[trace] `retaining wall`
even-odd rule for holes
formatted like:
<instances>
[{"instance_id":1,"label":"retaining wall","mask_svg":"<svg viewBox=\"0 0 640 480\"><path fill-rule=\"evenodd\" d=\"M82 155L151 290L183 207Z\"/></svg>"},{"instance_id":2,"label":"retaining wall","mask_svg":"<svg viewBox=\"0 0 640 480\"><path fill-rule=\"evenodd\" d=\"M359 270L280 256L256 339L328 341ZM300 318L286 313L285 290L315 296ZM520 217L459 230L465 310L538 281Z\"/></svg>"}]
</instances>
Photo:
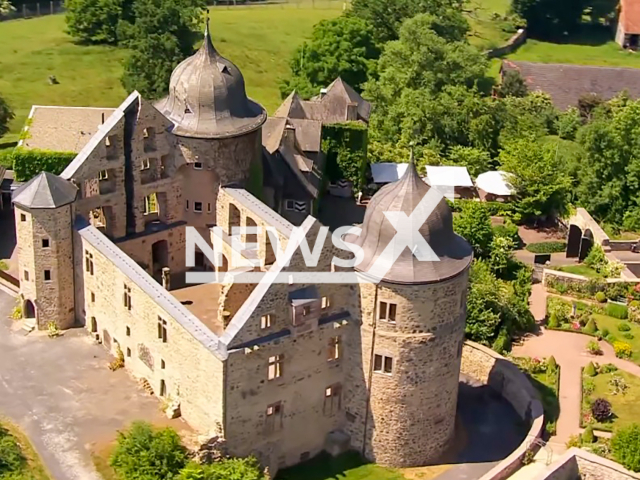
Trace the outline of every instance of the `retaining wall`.
<instances>
[{"instance_id":1,"label":"retaining wall","mask_svg":"<svg viewBox=\"0 0 640 480\"><path fill-rule=\"evenodd\" d=\"M577 478L582 478L590 480L636 480L640 479L640 475L629 471L623 468L620 464L575 447L570 449L555 462L550 465L546 470L533 480L574 480Z\"/></svg>"},{"instance_id":2,"label":"retaining wall","mask_svg":"<svg viewBox=\"0 0 640 480\"><path fill-rule=\"evenodd\" d=\"M511 53L517 49L521 45L526 41L526 29L518 29L518 31L509 39L505 45L492 49L486 52L487 57L491 59L492 58L500 57L507 54Z\"/></svg>"},{"instance_id":3,"label":"retaining wall","mask_svg":"<svg viewBox=\"0 0 640 480\"><path fill-rule=\"evenodd\" d=\"M461 366L461 372L491 386L507 400L522 419L530 425L529 431L521 444L506 458L483 476L479 480L502 480L507 478L522 466L522 461L528 449L536 451L540 447L534 442L541 437L544 431L544 421L543 408L536 391L527 378L515 365L497 353L488 348L467 340L463 348Z\"/></svg>"}]
</instances>

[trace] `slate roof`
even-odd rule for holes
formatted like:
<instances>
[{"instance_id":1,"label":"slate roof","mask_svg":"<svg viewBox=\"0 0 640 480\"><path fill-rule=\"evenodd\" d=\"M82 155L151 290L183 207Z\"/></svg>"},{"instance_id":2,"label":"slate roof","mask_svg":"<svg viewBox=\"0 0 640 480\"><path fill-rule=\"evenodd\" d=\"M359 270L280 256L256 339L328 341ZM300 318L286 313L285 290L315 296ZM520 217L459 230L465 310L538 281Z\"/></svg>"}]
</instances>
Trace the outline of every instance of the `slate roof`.
<instances>
[{"instance_id":1,"label":"slate roof","mask_svg":"<svg viewBox=\"0 0 640 480\"><path fill-rule=\"evenodd\" d=\"M548 93L556 107L563 110L571 106L576 106L580 97L587 93L595 93L607 101L625 89L634 98L640 98L640 69L630 68L618 68L581 65L549 64L504 60L502 64L502 70L514 69L519 71L531 91L539 90Z\"/></svg>"},{"instance_id":2,"label":"slate roof","mask_svg":"<svg viewBox=\"0 0 640 480\"><path fill-rule=\"evenodd\" d=\"M621 8L619 21L621 24L625 34L640 34L640 3L636 0L621 0L620 4Z\"/></svg>"},{"instance_id":3,"label":"slate roof","mask_svg":"<svg viewBox=\"0 0 640 480\"><path fill-rule=\"evenodd\" d=\"M80 152L104 122L117 109L111 108L77 107L43 106L34 105L31 109L28 122L24 129L29 132L25 139L20 141L20 147L44 149L62 152Z\"/></svg>"},{"instance_id":4,"label":"slate roof","mask_svg":"<svg viewBox=\"0 0 640 480\"><path fill-rule=\"evenodd\" d=\"M155 105L174 124L173 133L182 136L200 138L224 138L246 134L259 128L265 121L267 117L266 111L259 104L247 98L244 80L240 70L230 61L219 54L212 43L207 24L202 45L194 55L186 59L175 68L170 78L169 95Z\"/></svg>"},{"instance_id":5,"label":"slate roof","mask_svg":"<svg viewBox=\"0 0 640 480\"><path fill-rule=\"evenodd\" d=\"M42 172L14 192L12 202L21 206L32 209L50 209L57 208L70 203L74 202L78 190L73 184L55 175L48 172Z\"/></svg>"},{"instance_id":6,"label":"slate roof","mask_svg":"<svg viewBox=\"0 0 640 480\"><path fill-rule=\"evenodd\" d=\"M347 235L345 240L361 247L364 253L363 260L354 268L359 272L384 281L401 284L424 284L438 282L454 277L468 267L473 257L471 247L463 238L455 234L453 230L451 210L440 193L438 203L421 225L413 225L438 257L438 261L417 258L410 247L404 247L395 261L388 263L393 259L385 256L389 253L388 247L393 249L397 231L387 217L389 212L402 212L413 219L412 215L424 197L432 189L418 175L414 162L412 160L404 175L399 181L385 185L372 198L367 207L360 236ZM388 261L380 261L389 269L385 272L375 272L378 260L386 257ZM412 235L414 232L401 232L405 235ZM398 243L397 248L402 247L402 243Z\"/></svg>"}]
</instances>

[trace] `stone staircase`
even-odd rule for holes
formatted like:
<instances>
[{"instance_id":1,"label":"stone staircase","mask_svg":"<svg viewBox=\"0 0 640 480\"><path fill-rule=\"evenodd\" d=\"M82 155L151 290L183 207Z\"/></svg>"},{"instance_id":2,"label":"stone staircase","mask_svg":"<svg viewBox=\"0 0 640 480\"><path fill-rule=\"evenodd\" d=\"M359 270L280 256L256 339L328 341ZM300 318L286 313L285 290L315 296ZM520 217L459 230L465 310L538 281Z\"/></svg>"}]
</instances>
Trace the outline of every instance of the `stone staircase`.
<instances>
[{"instance_id":1,"label":"stone staircase","mask_svg":"<svg viewBox=\"0 0 640 480\"><path fill-rule=\"evenodd\" d=\"M146 393L150 395L154 395L154 391L149 382L146 378L141 378L139 381L140 386L143 388Z\"/></svg>"},{"instance_id":2,"label":"stone staircase","mask_svg":"<svg viewBox=\"0 0 640 480\"><path fill-rule=\"evenodd\" d=\"M22 326L22 330L26 332L25 335L29 334L30 333L34 330L36 329L37 322L35 318L27 318L23 320Z\"/></svg>"}]
</instances>

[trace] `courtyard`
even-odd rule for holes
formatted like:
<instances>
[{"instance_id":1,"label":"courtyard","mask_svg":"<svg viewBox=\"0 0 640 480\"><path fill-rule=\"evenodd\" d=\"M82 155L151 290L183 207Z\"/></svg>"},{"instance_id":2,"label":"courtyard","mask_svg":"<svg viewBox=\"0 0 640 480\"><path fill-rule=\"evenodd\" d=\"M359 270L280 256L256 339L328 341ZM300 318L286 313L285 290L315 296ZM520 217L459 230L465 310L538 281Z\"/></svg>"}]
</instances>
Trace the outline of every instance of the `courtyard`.
<instances>
[{"instance_id":1,"label":"courtyard","mask_svg":"<svg viewBox=\"0 0 640 480\"><path fill-rule=\"evenodd\" d=\"M92 464L91 450L113 440L116 432L134 420L143 419L156 424L168 424L179 430L187 428L180 420L168 421L161 413L157 399L146 394L124 370L112 372L106 367L110 360L104 348L94 344L83 329L68 330L62 337L51 339L44 333L25 335L8 317L16 300L0 290L0 363L2 370L0 377L0 415L7 417L24 431L54 479L61 480L100 480Z\"/></svg>"}]
</instances>

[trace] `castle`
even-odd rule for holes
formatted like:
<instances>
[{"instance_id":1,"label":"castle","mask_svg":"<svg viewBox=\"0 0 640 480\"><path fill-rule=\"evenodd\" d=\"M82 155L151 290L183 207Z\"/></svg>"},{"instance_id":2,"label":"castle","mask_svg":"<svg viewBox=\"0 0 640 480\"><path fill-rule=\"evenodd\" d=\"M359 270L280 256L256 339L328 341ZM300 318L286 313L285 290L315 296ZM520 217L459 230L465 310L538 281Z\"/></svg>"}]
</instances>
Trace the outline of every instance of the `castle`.
<instances>
[{"instance_id":1,"label":"castle","mask_svg":"<svg viewBox=\"0 0 640 480\"><path fill-rule=\"evenodd\" d=\"M99 127L60 176L42 172L14 193L23 316L41 329L53 322L61 329L82 325L113 354L123 353L126 369L161 397L178 404L181 415L197 432L223 440L230 455L254 455L273 472L326 450L336 452L353 447L374 462L397 467L423 465L437 459L450 444L454 431L471 249L452 229L452 213L443 198L419 230L441 261L422 262L406 247L383 277L372 282L368 271L397 232L384 213L410 214L430 189L411 164L403 178L382 188L369 202L360 235L344 238L362 248L363 257L354 274L363 281L349 284L241 283L185 284L186 272L213 270L203 252L196 253L193 267L187 267L186 228L193 227L212 244L222 243L222 263L214 268L219 272L247 271L233 263L235 257L260 263L257 272L334 272L335 247L325 238L317 266L305 266L299 246L303 239L313 246L321 226L308 212L320 186L317 173L323 161L319 140L318 109L345 121L368 117L368 105L340 80L332 85L345 101L332 101L329 108L322 97L305 103L292 94L279 110L286 114L268 120L264 108L246 97L243 77L236 66L216 51L207 32L201 49L173 70L168 97L154 105L133 92ZM240 248L230 239L235 226L272 227L289 262L277 262L269 235L248 233L242 239L258 246ZM303 139L296 127L310 121ZM303 199L286 196L297 187ZM298 223L304 238L293 235Z\"/></svg>"}]
</instances>

